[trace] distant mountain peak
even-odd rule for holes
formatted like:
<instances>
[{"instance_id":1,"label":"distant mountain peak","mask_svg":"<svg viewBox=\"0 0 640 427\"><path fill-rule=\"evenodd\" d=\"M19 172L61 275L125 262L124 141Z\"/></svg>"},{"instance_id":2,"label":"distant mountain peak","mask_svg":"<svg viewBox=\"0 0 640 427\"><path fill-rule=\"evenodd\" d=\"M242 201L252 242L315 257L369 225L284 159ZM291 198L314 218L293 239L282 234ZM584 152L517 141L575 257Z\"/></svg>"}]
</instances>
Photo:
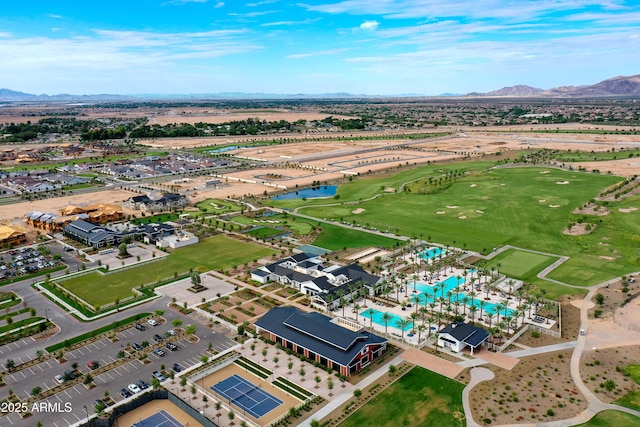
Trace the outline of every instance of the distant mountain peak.
<instances>
[{"instance_id":1,"label":"distant mountain peak","mask_svg":"<svg viewBox=\"0 0 640 427\"><path fill-rule=\"evenodd\" d=\"M514 85L516 86L505 87L501 89L484 94L487 96L526 96L537 95L545 90L525 85Z\"/></svg>"}]
</instances>

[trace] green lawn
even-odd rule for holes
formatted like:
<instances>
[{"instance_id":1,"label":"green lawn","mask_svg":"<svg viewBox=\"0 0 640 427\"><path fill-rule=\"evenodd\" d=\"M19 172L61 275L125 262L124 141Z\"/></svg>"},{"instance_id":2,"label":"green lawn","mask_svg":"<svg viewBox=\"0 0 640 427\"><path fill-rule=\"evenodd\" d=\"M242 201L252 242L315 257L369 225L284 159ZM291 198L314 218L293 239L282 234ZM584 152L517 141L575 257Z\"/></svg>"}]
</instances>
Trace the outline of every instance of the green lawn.
<instances>
[{"instance_id":1,"label":"green lawn","mask_svg":"<svg viewBox=\"0 0 640 427\"><path fill-rule=\"evenodd\" d=\"M640 391L634 391L629 393L628 393L620 398L614 403L636 410L640 410ZM626 375L630 376L632 380L639 384L640 384L640 365L636 364L625 367L624 371Z\"/></svg>"},{"instance_id":2,"label":"green lawn","mask_svg":"<svg viewBox=\"0 0 640 427\"><path fill-rule=\"evenodd\" d=\"M595 415L592 419L585 423L577 425L576 427L608 427L612 426L623 427L640 426L640 418L634 416L623 412L611 410L605 410Z\"/></svg>"},{"instance_id":3,"label":"green lawn","mask_svg":"<svg viewBox=\"0 0 640 427\"><path fill-rule=\"evenodd\" d=\"M401 378L341 423L340 427L383 426L395 427L400 426L411 426L450 427L466 425L462 403L462 392L464 385L428 370L418 367L414 367Z\"/></svg>"},{"instance_id":4,"label":"green lawn","mask_svg":"<svg viewBox=\"0 0 640 427\"><path fill-rule=\"evenodd\" d=\"M176 221L179 217L179 213L165 213L151 216L146 216L139 218L133 219L131 222L137 225L143 224L160 223L170 221Z\"/></svg>"},{"instance_id":5,"label":"green lawn","mask_svg":"<svg viewBox=\"0 0 640 427\"><path fill-rule=\"evenodd\" d=\"M313 245L332 250L342 250L343 248L376 247L381 247L392 248L405 243L403 241L358 230L350 229L330 224L321 223L322 231L313 243Z\"/></svg>"},{"instance_id":6,"label":"green lawn","mask_svg":"<svg viewBox=\"0 0 640 427\"><path fill-rule=\"evenodd\" d=\"M631 158L640 156L640 150L624 150L626 151L602 152L581 152L577 151L573 152L562 152L553 155L554 159L563 162L573 162L596 161L623 159Z\"/></svg>"},{"instance_id":7,"label":"green lawn","mask_svg":"<svg viewBox=\"0 0 640 427\"><path fill-rule=\"evenodd\" d=\"M339 199L303 202L299 200L270 203L283 207L300 208L299 212L315 217L359 224L408 236L422 237L427 240L486 253L506 244L571 257L548 277L576 285L590 285L637 270L640 265L640 254L637 250L637 243L640 239L640 210L627 213L620 212L618 208L638 206L640 195L617 202L611 202L608 207L611 213L601 217L573 214L573 210L596 196L603 189L622 181L621 177L554 169L523 167L488 169L491 164L487 162L471 162L445 165L427 166L397 173L391 176L358 178L339 187L337 194ZM561 233L567 225L580 219L592 223L595 230L584 236L568 236ZM536 268L544 266L546 261L519 270L523 277L535 277ZM386 192L385 188L399 189L406 182L404 190L396 193ZM535 259L526 262L536 264ZM364 200L377 195L373 200Z\"/></svg>"},{"instance_id":8,"label":"green lawn","mask_svg":"<svg viewBox=\"0 0 640 427\"><path fill-rule=\"evenodd\" d=\"M58 282L61 286L93 305L103 305L114 302L116 298L123 299L132 295L131 289L171 277L176 273L180 274L186 272L191 268L202 272L214 269L227 269L234 265L239 265L271 254L273 252L257 244L241 242L221 234L201 240L199 244L179 249L164 259L134 268L103 275L97 272Z\"/></svg>"},{"instance_id":9,"label":"green lawn","mask_svg":"<svg viewBox=\"0 0 640 427\"><path fill-rule=\"evenodd\" d=\"M241 211L242 207L236 204L236 203L224 200L218 199L207 199L199 203L195 206L202 212L208 214L217 215L226 213L237 212Z\"/></svg>"},{"instance_id":10,"label":"green lawn","mask_svg":"<svg viewBox=\"0 0 640 427\"><path fill-rule=\"evenodd\" d=\"M269 227L260 227L247 232L246 234L254 237L260 239L266 238L281 234L283 233L283 230L273 228Z\"/></svg>"},{"instance_id":11,"label":"green lawn","mask_svg":"<svg viewBox=\"0 0 640 427\"><path fill-rule=\"evenodd\" d=\"M534 278L537 273L557 260L557 258L518 250L507 250L490 260L487 264L488 268L495 268L509 276L519 279L530 281Z\"/></svg>"}]
</instances>

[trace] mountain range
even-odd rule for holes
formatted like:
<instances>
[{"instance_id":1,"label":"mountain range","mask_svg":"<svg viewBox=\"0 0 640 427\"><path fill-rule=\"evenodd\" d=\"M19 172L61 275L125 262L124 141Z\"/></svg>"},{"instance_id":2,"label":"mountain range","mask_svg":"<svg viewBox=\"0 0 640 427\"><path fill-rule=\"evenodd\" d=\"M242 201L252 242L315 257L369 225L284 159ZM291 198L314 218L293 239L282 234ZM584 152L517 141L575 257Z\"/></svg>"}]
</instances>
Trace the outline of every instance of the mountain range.
<instances>
[{"instance_id":1,"label":"mountain range","mask_svg":"<svg viewBox=\"0 0 640 427\"><path fill-rule=\"evenodd\" d=\"M83 102L116 101L165 100L246 99L361 99L365 98L414 97L426 97L422 95L412 94L376 96L345 93L304 94L245 93L241 92L227 92L200 94L163 94L120 95L108 94L82 95L65 94L51 95L42 94L37 95L6 89L0 89L0 102ZM592 85L572 86L564 86L548 89L542 89L524 85L516 85L485 93L479 93L475 92L464 95L447 93L438 97L495 98L507 97L512 98L580 98L623 97L640 97L640 75L633 76L617 76Z\"/></svg>"}]
</instances>

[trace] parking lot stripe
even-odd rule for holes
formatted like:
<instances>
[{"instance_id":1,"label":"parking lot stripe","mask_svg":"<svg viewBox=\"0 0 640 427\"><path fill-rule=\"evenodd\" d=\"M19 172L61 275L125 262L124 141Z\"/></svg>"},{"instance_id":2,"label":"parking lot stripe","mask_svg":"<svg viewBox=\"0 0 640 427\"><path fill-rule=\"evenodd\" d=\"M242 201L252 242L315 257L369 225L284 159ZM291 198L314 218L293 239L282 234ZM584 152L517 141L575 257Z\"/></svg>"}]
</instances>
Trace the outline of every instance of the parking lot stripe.
<instances>
[{"instance_id":1,"label":"parking lot stripe","mask_svg":"<svg viewBox=\"0 0 640 427\"><path fill-rule=\"evenodd\" d=\"M74 389L77 393L78 392L79 395L83 395L82 394L80 390L77 389L79 388L73 387L73 391Z\"/></svg>"},{"instance_id":2,"label":"parking lot stripe","mask_svg":"<svg viewBox=\"0 0 640 427\"><path fill-rule=\"evenodd\" d=\"M84 355L84 354L80 348L78 348L77 350L83 357Z\"/></svg>"},{"instance_id":3,"label":"parking lot stripe","mask_svg":"<svg viewBox=\"0 0 640 427\"><path fill-rule=\"evenodd\" d=\"M67 391L67 390L62 391L71 399L72 397Z\"/></svg>"},{"instance_id":4,"label":"parking lot stripe","mask_svg":"<svg viewBox=\"0 0 640 427\"><path fill-rule=\"evenodd\" d=\"M35 365L42 371L40 372L44 372L44 370L41 365L42 364L37 364L39 365Z\"/></svg>"},{"instance_id":5,"label":"parking lot stripe","mask_svg":"<svg viewBox=\"0 0 640 427\"><path fill-rule=\"evenodd\" d=\"M120 367L122 368L128 372L129 373L130 372L126 367L124 364L123 366Z\"/></svg>"},{"instance_id":6,"label":"parking lot stripe","mask_svg":"<svg viewBox=\"0 0 640 427\"><path fill-rule=\"evenodd\" d=\"M111 379L112 380L114 380L114 377L112 376L111 375L109 372L105 372L105 375L109 376Z\"/></svg>"},{"instance_id":7,"label":"parking lot stripe","mask_svg":"<svg viewBox=\"0 0 640 427\"><path fill-rule=\"evenodd\" d=\"M50 361L46 361L46 364L48 368L51 368Z\"/></svg>"},{"instance_id":8,"label":"parking lot stripe","mask_svg":"<svg viewBox=\"0 0 640 427\"><path fill-rule=\"evenodd\" d=\"M8 415L4 417L10 422L11 426L12 425L14 424L12 420L10 415Z\"/></svg>"},{"instance_id":9,"label":"parking lot stripe","mask_svg":"<svg viewBox=\"0 0 640 427\"><path fill-rule=\"evenodd\" d=\"M95 349L99 350L99 347L95 344L97 343L93 343L91 344Z\"/></svg>"},{"instance_id":10,"label":"parking lot stripe","mask_svg":"<svg viewBox=\"0 0 640 427\"><path fill-rule=\"evenodd\" d=\"M24 374L22 370L20 373L23 377L25 380L27 378L25 374Z\"/></svg>"},{"instance_id":11,"label":"parking lot stripe","mask_svg":"<svg viewBox=\"0 0 640 427\"><path fill-rule=\"evenodd\" d=\"M63 402L61 398L60 398L58 394L54 394L53 396L55 396L61 403Z\"/></svg>"},{"instance_id":12,"label":"parking lot stripe","mask_svg":"<svg viewBox=\"0 0 640 427\"><path fill-rule=\"evenodd\" d=\"M34 375L35 375L35 374L30 366L29 368L28 368L31 374Z\"/></svg>"}]
</instances>

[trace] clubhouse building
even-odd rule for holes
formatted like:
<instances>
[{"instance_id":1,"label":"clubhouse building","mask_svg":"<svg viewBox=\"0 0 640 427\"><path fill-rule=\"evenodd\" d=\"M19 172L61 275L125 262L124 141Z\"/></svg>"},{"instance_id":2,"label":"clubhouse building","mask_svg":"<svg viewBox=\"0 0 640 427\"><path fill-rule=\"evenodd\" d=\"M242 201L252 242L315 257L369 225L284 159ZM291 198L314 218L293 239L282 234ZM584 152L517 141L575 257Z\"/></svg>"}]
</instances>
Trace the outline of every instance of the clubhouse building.
<instances>
[{"instance_id":1,"label":"clubhouse building","mask_svg":"<svg viewBox=\"0 0 640 427\"><path fill-rule=\"evenodd\" d=\"M348 376L370 365L372 361L383 353L387 346L387 340L365 330L358 325L345 324L345 327L338 323L343 319L334 319L316 312L305 312L294 307L285 306L273 308L255 322L257 332L267 339L280 345L285 348L337 371L343 375Z\"/></svg>"},{"instance_id":2,"label":"clubhouse building","mask_svg":"<svg viewBox=\"0 0 640 427\"><path fill-rule=\"evenodd\" d=\"M308 253L299 253L261 267L251 272L251 279L263 284L273 281L296 289L310 297L313 303L328 310L332 310L336 308L341 297L345 298L347 302L351 300L351 293L354 288L365 289L368 295L373 295L377 285L382 281L381 277L366 272L363 268L356 264L344 266L333 264L328 264L322 257Z\"/></svg>"},{"instance_id":3,"label":"clubhouse building","mask_svg":"<svg viewBox=\"0 0 640 427\"><path fill-rule=\"evenodd\" d=\"M455 322L448 325L438 332L438 346L445 348L449 348L455 352L459 352L468 347L470 348L471 354L489 338L489 334L485 329L462 322Z\"/></svg>"}]
</instances>

